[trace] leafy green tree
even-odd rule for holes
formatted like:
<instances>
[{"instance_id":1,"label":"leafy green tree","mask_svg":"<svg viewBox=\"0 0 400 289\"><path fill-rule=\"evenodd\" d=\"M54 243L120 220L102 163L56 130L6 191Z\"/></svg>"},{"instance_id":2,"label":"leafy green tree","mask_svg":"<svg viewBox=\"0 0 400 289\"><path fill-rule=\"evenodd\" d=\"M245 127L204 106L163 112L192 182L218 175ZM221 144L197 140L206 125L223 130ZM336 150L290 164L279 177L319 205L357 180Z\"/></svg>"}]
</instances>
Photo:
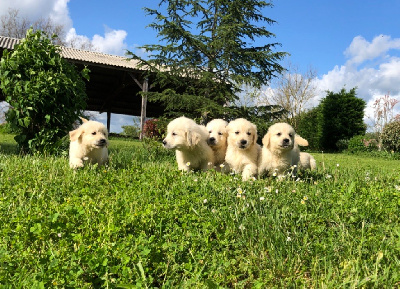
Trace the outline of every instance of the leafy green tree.
<instances>
[{"instance_id":1,"label":"leafy green tree","mask_svg":"<svg viewBox=\"0 0 400 289\"><path fill-rule=\"evenodd\" d=\"M73 124L82 113L86 105L86 98L84 78L88 79L88 69L83 69L80 74L73 65L61 58L59 47L53 45L50 38L40 31L33 32L31 28L27 31L26 38L21 40L12 52L4 51L0 64L0 87L10 107L5 119L19 132L15 138L22 152L56 152L61 140L71 129Z\"/></svg>"},{"instance_id":2,"label":"leafy green tree","mask_svg":"<svg viewBox=\"0 0 400 289\"><path fill-rule=\"evenodd\" d=\"M333 151L337 150L336 143L340 140L348 140L356 135L364 135L366 130L366 126L363 120L366 103L363 99L357 98L356 93L356 87L347 92L343 87L340 92L336 93L328 91L326 97L320 102L322 116L321 131L321 148L328 151Z\"/></svg>"},{"instance_id":3,"label":"leafy green tree","mask_svg":"<svg viewBox=\"0 0 400 289\"><path fill-rule=\"evenodd\" d=\"M179 113L192 117L201 117L204 122L207 118L225 115L229 108L229 104L233 103L243 85L250 85L256 87L267 84L270 79L284 70L279 63L288 53L275 51L279 43L268 43L268 39L276 35L264 29L266 25L273 25L275 21L263 15L263 9L273 5L265 1L255 0L161 0L159 6L166 6L166 14L154 9L144 8L148 15L155 16L155 21L149 26L158 31L159 43L142 46L150 53L149 60L141 59L130 52L132 57L140 60L142 66L146 66L153 72L158 73L154 82L164 90L160 93L152 92L148 93L149 101L160 101L166 106L166 110L172 115Z\"/></svg>"},{"instance_id":4,"label":"leafy green tree","mask_svg":"<svg viewBox=\"0 0 400 289\"><path fill-rule=\"evenodd\" d=\"M323 119L320 105L298 115L296 121L298 125L296 132L297 133L304 138L309 142L309 146L306 148L313 150L321 150L321 144L320 144L322 133Z\"/></svg>"}]
</instances>

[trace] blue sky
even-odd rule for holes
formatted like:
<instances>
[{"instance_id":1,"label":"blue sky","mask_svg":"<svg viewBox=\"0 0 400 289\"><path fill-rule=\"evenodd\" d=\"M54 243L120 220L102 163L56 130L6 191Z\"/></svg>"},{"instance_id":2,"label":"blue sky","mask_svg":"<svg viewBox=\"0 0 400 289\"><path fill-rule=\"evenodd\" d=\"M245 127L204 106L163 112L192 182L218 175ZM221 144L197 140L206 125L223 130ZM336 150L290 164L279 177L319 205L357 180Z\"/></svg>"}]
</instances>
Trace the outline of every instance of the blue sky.
<instances>
[{"instance_id":1,"label":"blue sky","mask_svg":"<svg viewBox=\"0 0 400 289\"><path fill-rule=\"evenodd\" d=\"M301 1L295 0L274 0L272 8L265 9L264 15L278 22L266 28L276 34L276 38L266 40L270 42L278 42L282 44L281 50L291 53L290 62L304 72L310 67L315 69L318 75L315 82L320 92L313 102L315 106L326 90L338 91L344 86L349 89L358 86L358 95L367 101L369 106L378 97L388 93L394 98L400 99L400 19L398 15L400 10L400 0L338 0L334 1L314 0ZM142 7L156 8L160 0L135 1L121 0L115 1L101 0L0 0L0 14L4 14L10 8L20 9L20 14L33 20L39 17L51 17L56 22L64 25L68 36L91 42L97 50L106 53L122 55L126 49L139 53L136 47L146 44L157 43L156 31L145 27L153 21L152 16L146 16ZM131 121L132 117L112 116L112 131L119 131L121 126ZM365 113L371 114L370 107ZM100 120L104 121L104 116L99 116Z\"/></svg>"}]
</instances>

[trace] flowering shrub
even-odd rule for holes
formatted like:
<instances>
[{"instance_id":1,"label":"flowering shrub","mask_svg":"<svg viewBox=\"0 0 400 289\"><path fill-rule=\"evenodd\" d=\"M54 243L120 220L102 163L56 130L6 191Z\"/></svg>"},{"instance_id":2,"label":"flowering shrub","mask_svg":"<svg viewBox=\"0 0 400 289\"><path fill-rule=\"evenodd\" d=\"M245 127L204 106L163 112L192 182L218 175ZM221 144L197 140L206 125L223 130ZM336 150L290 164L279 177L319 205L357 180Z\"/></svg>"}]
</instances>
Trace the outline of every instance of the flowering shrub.
<instances>
[{"instance_id":1,"label":"flowering shrub","mask_svg":"<svg viewBox=\"0 0 400 289\"><path fill-rule=\"evenodd\" d=\"M149 138L161 138L163 133L162 130L159 125L159 120L157 119L149 119L145 121L145 122L143 130L144 135Z\"/></svg>"},{"instance_id":2,"label":"flowering shrub","mask_svg":"<svg viewBox=\"0 0 400 289\"><path fill-rule=\"evenodd\" d=\"M382 141L382 144L385 149L390 151L399 152L400 150L400 122L398 121L394 121L385 125L383 129L381 137Z\"/></svg>"}]
</instances>

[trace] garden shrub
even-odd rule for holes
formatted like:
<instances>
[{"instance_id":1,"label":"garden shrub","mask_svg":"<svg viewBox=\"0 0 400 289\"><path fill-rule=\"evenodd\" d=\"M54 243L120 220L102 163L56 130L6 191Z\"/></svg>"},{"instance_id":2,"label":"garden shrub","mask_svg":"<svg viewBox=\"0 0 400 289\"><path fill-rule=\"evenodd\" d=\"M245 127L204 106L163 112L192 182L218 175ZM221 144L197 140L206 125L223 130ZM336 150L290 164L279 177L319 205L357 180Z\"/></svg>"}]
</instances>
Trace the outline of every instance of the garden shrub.
<instances>
[{"instance_id":1,"label":"garden shrub","mask_svg":"<svg viewBox=\"0 0 400 289\"><path fill-rule=\"evenodd\" d=\"M74 123L82 113L86 106L86 98L84 78L88 79L89 70L85 68L79 73L76 68L61 57L59 47L52 44L51 39L40 31L35 32L31 29L27 31L26 38L21 40L12 52L5 50L0 63L0 87L10 108L6 115L6 119L12 129L18 131L15 139L21 152L37 152L58 153L64 144L62 138L66 136Z\"/></svg>"},{"instance_id":2,"label":"garden shrub","mask_svg":"<svg viewBox=\"0 0 400 289\"><path fill-rule=\"evenodd\" d=\"M342 139L338 141L337 140L336 146L339 152L341 152L347 150L349 146L349 140L347 139Z\"/></svg>"},{"instance_id":3,"label":"garden shrub","mask_svg":"<svg viewBox=\"0 0 400 289\"><path fill-rule=\"evenodd\" d=\"M383 148L390 151L399 152L400 150L400 121L394 121L385 125L382 132L381 137Z\"/></svg>"},{"instance_id":4,"label":"garden shrub","mask_svg":"<svg viewBox=\"0 0 400 289\"><path fill-rule=\"evenodd\" d=\"M352 153L361 152L370 152L378 149L378 144L377 140L366 135L357 135L359 136L355 136L348 141L348 151Z\"/></svg>"},{"instance_id":5,"label":"garden shrub","mask_svg":"<svg viewBox=\"0 0 400 289\"><path fill-rule=\"evenodd\" d=\"M143 130L144 136L148 137L149 138L160 139L164 133L165 131L164 126L159 124L163 124L157 119L149 119L145 121L145 122Z\"/></svg>"}]
</instances>

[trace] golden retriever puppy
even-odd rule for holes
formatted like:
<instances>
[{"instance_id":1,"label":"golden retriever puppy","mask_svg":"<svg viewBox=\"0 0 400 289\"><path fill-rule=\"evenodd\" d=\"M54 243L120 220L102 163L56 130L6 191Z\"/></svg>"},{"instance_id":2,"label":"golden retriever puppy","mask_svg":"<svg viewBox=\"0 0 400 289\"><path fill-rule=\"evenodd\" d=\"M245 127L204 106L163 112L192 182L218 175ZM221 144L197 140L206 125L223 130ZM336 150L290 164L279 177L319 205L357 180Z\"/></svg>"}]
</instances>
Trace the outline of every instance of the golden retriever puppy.
<instances>
[{"instance_id":1,"label":"golden retriever puppy","mask_svg":"<svg viewBox=\"0 0 400 289\"><path fill-rule=\"evenodd\" d=\"M179 169L184 171L197 170L202 170L204 171L213 167L214 161L213 150L208 146L207 142L208 134L204 127L197 124L191 119L184 117L179 117L170 122L167 127L167 135L163 141L163 146L168 149L176 149L176 158Z\"/></svg>"},{"instance_id":2,"label":"golden retriever puppy","mask_svg":"<svg viewBox=\"0 0 400 289\"><path fill-rule=\"evenodd\" d=\"M225 157L225 161L235 173L242 173L242 180L247 180L257 175L257 166L258 158L261 148L256 142L257 140L257 130L256 125L243 118L239 118L230 122L227 127L228 135L226 156Z\"/></svg>"},{"instance_id":3,"label":"golden retriever puppy","mask_svg":"<svg viewBox=\"0 0 400 289\"><path fill-rule=\"evenodd\" d=\"M222 119L214 119L207 124L206 127L209 134L207 141L208 145L210 146L214 153L214 163L217 171L228 171L227 166L225 163L225 158L227 147L227 139L228 135L226 127L229 123Z\"/></svg>"},{"instance_id":4,"label":"golden retriever puppy","mask_svg":"<svg viewBox=\"0 0 400 289\"><path fill-rule=\"evenodd\" d=\"M297 174L297 168L300 157L299 145L305 146L309 145L307 141L301 137L295 134L293 127L286 123L276 123L269 128L267 134L264 136L262 141L263 145L258 167L258 173L261 177L263 175L278 176L279 179L290 173L294 176Z\"/></svg>"},{"instance_id":5,"label":"golden retriever puppy","mask_svg":"<svg viewBox=\"0 0 400 289\"><path fill-rule=\"evenodd\" d=\"M69 163L71 168L76 168L83 167L85 163L104 165L108 160L108 135L107 128L102 123L95 121L89 121L82 118L83 124L78 128L69 132L70 139L69 158Z\"/></svg>"},{"instance_id":6,"label":"golden retriever puppy","mask_svg":"<svg viewBox=\"0 0 400 289\"><path fill-rule=\"evenodd\" d=\"M310 154L305 152L300 152L300 159L298 165L299 170L303 170L302 171L309 169L310 170L315 170L317 166L315 158Z\"/></svg>"}]
</instances>

